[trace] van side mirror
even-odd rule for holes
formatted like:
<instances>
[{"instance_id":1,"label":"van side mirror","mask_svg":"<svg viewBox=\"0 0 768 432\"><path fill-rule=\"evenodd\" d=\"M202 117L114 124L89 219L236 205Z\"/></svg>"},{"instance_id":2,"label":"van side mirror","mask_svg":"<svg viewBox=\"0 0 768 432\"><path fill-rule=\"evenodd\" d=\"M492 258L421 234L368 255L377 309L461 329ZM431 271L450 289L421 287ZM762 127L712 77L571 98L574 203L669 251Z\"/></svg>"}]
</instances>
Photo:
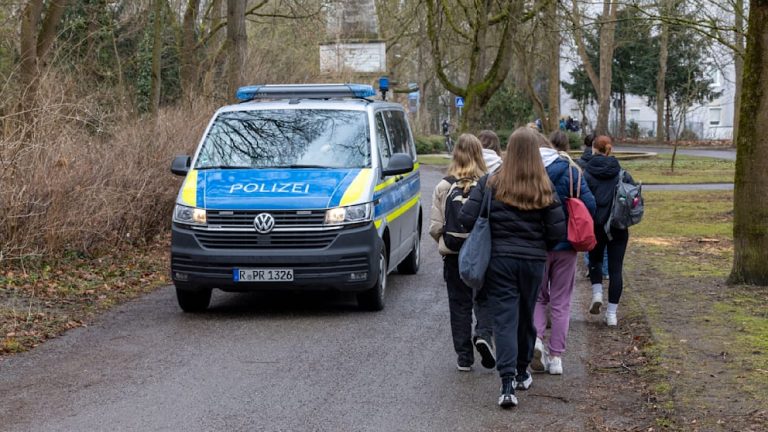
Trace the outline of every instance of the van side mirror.
<instances>
[{"instance_id":1,"label":"van side mirror","mask_svg":"<svg viewBox=\"0 0 768 432\"><path fill-rule=\"evenodd\" d=\"M185 155L181 155L175 157L172 162L171 167L171 172L176 175L181 176L185 176L188 172L191 164L191 160L190 156Z\"/></svg>"},{"instance_id":2,"label":"van side mirror","mask_svg":"<svg viewBox=\"0 0 768 432\"><path fill-rule=\"evenodd\" d=\"M394 153L390 159L388 166L384 169L382 171L383 176L389 176L403 174L411 172L414 168L414 164L411 156L407 154L403 153Z\"/></svg>"}]
</instances>

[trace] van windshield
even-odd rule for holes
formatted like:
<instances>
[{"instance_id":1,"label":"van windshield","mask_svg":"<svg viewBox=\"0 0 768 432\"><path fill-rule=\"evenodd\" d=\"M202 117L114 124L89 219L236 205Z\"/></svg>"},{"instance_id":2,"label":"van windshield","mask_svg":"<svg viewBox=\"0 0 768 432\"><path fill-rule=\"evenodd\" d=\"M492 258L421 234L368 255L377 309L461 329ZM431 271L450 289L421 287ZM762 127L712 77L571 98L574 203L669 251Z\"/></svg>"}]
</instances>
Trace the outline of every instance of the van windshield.
<instances>
[{"instance_id":1,"label":"van windshield","mask_svg":"<svg viewBox=\"0 0 768 432\"><path fill-rule=\"evenodd\" d=\"M225 112L218 115L204 141L196 163L195 169L233 168L369 168L371 163L367 114L363 111L294 109L288 110L260 110Z\"/></svg>"}]
</instances>

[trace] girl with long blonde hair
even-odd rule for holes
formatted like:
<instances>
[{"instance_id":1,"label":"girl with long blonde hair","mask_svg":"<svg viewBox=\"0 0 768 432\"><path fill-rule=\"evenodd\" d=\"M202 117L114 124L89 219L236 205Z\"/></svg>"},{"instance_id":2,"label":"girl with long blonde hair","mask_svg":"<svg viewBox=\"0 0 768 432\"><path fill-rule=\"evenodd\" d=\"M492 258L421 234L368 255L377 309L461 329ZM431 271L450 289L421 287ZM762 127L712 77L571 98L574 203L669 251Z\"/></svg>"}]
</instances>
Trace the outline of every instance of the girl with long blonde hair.
<instances>
[{"instance_id":1,"label":"girl with long blonde hair","mask_svg":"<svg viewBox=\"0 0 768 432\"><path fill-rule=\"evenodd\" d=\"M438 183L433 194L433 203L430 218L430 234L438 244L438 251L443 256L444 266L444 276L448 293L451 329L454 347L457 355L457 367L459 371L470 371L474 361L474 346L481 355L481 364L487 368L493 368L495 364L492 345L492 319L485 306L485 296L478 296L459 278L458 255L461 245L468 235L458 221L460 209L476 186L478 181L486 172L481 143L473 134L462 134L456 143L446 177ZM472 322L473 304L477 320L474 339L472 335Z\"/></svg>"},{"instance_id":2,"label":"girl with long blonde hair","mask_svg":"<svg viewBox=\"0 0 768 432\"><path fill-rule=\"evenodd\" d=\"M498 404L505 409L519 404L514 390L527 390L533 381L528 367L532 359L536 333L533 321L533 314L548 252L565 235L566 224L562 206L549 179L539 153L538 132L527 128L520 128L510 136L503 164L499 170L490 177L482 178L461 210L460 221L466 229L472 229L479 215L489 205L488 215L491 231L491 258L485 277L484 290L488 297L488 305L493 314L496 345L496 365L502 384Z\"/></svg>"}]
</instances>

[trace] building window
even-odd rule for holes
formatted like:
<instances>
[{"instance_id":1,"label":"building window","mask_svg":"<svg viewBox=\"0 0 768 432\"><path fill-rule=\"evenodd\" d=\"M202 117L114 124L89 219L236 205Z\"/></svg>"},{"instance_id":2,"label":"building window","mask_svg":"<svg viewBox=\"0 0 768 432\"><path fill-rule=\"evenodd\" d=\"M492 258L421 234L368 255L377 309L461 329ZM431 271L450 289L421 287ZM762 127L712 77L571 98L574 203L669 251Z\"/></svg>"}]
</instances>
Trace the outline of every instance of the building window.
<instances>
[{"instance_id":1,"label":"building window","mask_svg":"<svg viewBox=\"0 0 768 432\"><path fill-rule=\"evenodd\" d=\"M721 108L709 108L709 125L712 126L716 126L720 125L721 119Z\"/></svg>"},{"instance_id":2,"label":"building window","mask_svg":"<svg viewBox=\"0 0 768 432\"><path fill-rule=\"evenodd\" d=\"M640 111L642 111L638 108L631 108L629 111L629 115L630 119L637 119L640 115Z\"/></svg>"},{"instance_id":3,"label":"building window","mask_svg":"<svg viewBox=\"0 0 768 432\"><path fill-rule=\"evenodd\" d=\"M712 81L712 86L715 87L719 87L722 85L721 78L721 74L719 70L717 69L712 69L709 74L709 76Z\"/></svg>"}]
</instances>

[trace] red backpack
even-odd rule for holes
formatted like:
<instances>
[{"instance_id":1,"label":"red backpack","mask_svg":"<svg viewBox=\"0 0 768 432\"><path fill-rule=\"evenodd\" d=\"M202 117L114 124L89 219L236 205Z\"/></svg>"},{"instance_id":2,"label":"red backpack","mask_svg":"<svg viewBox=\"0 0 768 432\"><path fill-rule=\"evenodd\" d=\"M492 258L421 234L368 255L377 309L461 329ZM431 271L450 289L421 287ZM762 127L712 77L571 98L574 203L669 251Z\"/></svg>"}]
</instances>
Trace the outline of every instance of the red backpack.
<instances>
[{"instance_id":1,"label":"red backpack","mask_svg":"<svg viewBox=\"0 0 768 432\"><path fill-rule=\"evenodd\" d=\"M581 252L591 251L596 246L596 238L594 232L594 223L589 211L584 203L580 198L581 175L581 171L577 169L578 173L576 195L573 195L573 179L571 170L571 166L568 167L569 179L569 191L570 197L565 200L565 202L568 213L567 239L575 250Z\"/></svg>"}]
</instances>

